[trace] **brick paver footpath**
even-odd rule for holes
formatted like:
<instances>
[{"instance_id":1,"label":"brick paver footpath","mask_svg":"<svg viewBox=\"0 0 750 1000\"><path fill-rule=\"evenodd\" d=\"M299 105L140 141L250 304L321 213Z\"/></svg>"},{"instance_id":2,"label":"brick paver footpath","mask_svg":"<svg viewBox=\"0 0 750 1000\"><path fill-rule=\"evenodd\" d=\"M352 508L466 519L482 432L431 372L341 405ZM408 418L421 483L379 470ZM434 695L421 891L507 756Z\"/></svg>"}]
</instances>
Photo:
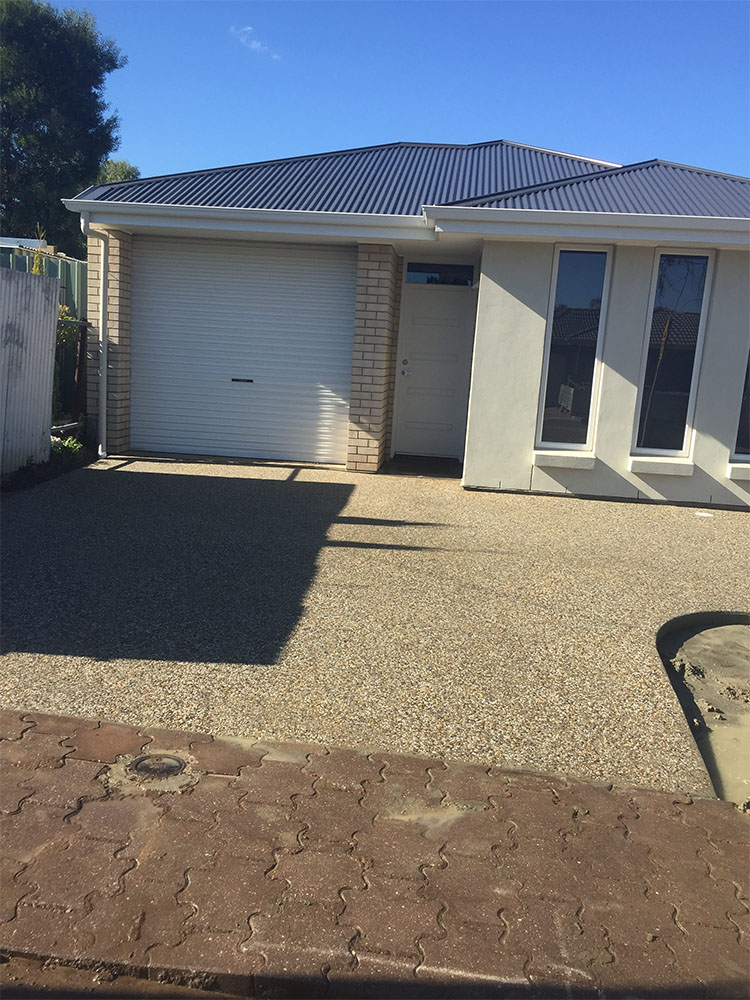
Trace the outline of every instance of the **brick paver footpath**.
<instances>
[{"instance_id":1,"label":"brick paver footpath","mask_svg":"<svg viewBox=\"0 0 750 1000\"><path fill-rule=\"evenodd\" d=\"M237 740L41 715L1 712L2 872L0 954L11 959L5 968L40 968L39 959L97 971L101 980L132 976L143 981L143 995L156 996L156 981L169 981L186 996L208 989L239 996L528 997L745 997L748 993L750 911L747 898L748 832L746 817L727 803L641 789L611 789L557 778L435 759Z\"/></svg>"}]
</instances>

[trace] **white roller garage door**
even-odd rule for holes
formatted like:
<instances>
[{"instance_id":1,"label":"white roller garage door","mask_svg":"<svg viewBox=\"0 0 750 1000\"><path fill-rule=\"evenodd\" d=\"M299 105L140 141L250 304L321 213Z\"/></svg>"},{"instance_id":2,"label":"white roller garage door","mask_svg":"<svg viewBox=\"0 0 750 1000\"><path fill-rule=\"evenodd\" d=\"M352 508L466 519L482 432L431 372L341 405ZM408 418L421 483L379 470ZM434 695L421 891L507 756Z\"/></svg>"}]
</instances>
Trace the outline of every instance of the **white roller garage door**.
<instances>
[{"instance_id":1,"label":"white roller garage door","mask_svg":"<svg viewBox=\"0 0 750 1000\"><path fill-rule=\"evenodd\" d=\"M131 448L141 450L345 463L351 369L357 253L349 248L245 244L206 240L136 237L133 243L131 367Z\"/></svg>"}]
</instances>

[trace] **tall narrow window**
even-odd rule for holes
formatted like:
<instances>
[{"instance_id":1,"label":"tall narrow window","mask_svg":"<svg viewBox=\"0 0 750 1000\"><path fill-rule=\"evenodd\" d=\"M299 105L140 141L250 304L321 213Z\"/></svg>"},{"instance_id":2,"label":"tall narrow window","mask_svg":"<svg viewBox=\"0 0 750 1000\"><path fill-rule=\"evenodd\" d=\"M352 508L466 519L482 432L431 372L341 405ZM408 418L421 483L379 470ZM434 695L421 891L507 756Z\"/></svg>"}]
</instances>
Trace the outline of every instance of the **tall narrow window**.
<instances>
[{"instance_id":1,"label":"tall narrow window","mask_svg":"<svg viewBox=\"0 0 750 1000\"><path fill-rule=\"evenodd\" d=\"M585 446L588 441L597 352L599 341L607 255L604 251L561 250L559 254L553 312L548 332L548 347L541 433L541 444Z\"/></svg>"},{"instance_id":2,"label":"tall narrow window","mask_svg":"<svg viewBox=\"0 0 750 1000\"><path fill-rule=\"evenodd\" d=\"M749 357L745 376L738 429L734 451L734 457L742 461L747 461L750 457L750 359Z\"/></svg>"},{"instance_id":3,"label":"tall narrow window","mask_svg":"<svg viewBox=\"0 0 750 1000\"><path fill-rule=\"evenodd\" d=\"M683 451L692 399L699 336L709 258L704 256L682 254L662 254L659 261L650 330L636 444L640 448L673 451Z\"/></svg>"}]
</instances>

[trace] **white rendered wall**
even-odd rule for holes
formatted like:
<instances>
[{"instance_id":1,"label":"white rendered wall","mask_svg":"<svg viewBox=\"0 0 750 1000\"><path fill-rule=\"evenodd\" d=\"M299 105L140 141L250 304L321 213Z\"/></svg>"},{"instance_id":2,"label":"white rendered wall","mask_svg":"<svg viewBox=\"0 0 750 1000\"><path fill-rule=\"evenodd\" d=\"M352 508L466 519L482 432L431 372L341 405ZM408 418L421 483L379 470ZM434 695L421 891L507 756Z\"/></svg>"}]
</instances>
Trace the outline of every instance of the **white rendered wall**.
<instances>
[{"instance_id":1,"label":"white rendered wall","mask_svg":"<svg viewBox=\"0 0 750 1000\"><path fill-rule=\"evenodd\" d=\"M628 471L655 250L649 247L619 246L615 248L608 308L603 335L602 377L593 448L593 468L549 467L533 452L554 247L548 243L486 242L483 253L463 484L468 487L735 505L750 504L750 482L727 478L727 468L737 431L741 395L750 342L750 297L748 255L745 251L717 251L709 301L705 339L695 407L692 470L686 460L673 464L688 475Z\"/></svg>"}]
</instances>

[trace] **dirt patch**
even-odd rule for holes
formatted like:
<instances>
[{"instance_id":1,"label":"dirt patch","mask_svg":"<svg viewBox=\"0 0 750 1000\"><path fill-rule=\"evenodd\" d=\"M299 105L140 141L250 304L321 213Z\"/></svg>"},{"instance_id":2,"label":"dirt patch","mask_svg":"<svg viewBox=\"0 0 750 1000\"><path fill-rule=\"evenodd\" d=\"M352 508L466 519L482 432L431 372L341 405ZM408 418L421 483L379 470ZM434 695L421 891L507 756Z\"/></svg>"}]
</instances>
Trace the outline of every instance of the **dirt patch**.
<instances>
[{"instance_id":1,"label":"dirt patch","mask_svg":"<svg viewBox=\"0 0 750 1000\"><path fill-rule=\"evenodd\" d=\"M750 812L750 655L750 622L738 619L729 624L687 625L668 633L659 643L660 651L712 780L718 797L735 802Z\"/></svg>"},{"instance_id":2,"label":"dirt patch","mask_svg":"<svg viewBox=\"0 0 750 1000\"><path fill-rule=\"evenodd\" d=\"M101 969L83 969L17 956L13 956L0 963L0 990L4 998L23 998L27 1000L44 997L53 1000L80 1000L84 998L100 998L119 997L127 999L156 997L162 1000L188 1000L192 998L209 998L213 1000L234 1000L242 994L221 992L138 978Z\"/></svg>"},{"instance_id":3,"label":"dirt patch","mask_svg":"<svg viewBox=\"0 0 750 1000\"><path fill-rule=\"evenodd\" d=\"M192 788L199 780L203 773L197 769L195 759L182 751L179 758L172 757L173 751L154 749L147 754L123 755L118 757L116 763L104 769L99 779L107 788L127 795L142 792L181 792ZM134 766L140 761L168 757L173 760L180 760L184 766L175 774L142 774Z\"/></svg>"},{"instance_id":4,"label":"dirt patch","mask_svg":"<svg viewBox=\"0 0 750 1000\"><path fill-rule=\"evenodd\" d=\"M91 464L97 460L97 455L95 451L85 448L75 455L61 454L57 455L53 452L48 462L26 465L11 473L3 475L0 479L0 490L5 491L12 491L28 489L77 469Z\"/></svg>"}]
</instances>

